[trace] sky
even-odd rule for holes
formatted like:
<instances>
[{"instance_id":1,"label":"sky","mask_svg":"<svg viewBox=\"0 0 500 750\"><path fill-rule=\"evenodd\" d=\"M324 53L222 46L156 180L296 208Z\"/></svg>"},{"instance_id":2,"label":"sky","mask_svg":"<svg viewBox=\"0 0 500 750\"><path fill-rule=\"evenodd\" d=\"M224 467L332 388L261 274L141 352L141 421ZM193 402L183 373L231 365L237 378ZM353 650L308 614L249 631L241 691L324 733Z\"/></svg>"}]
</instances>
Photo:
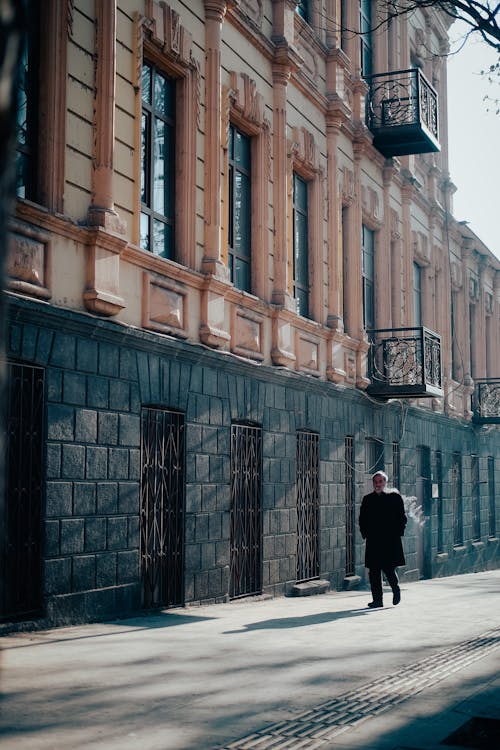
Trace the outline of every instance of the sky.
<instances>
[{"instance_id":1,"label":"sky","mask_svg":"<svg viewBox=\"0 0 500 750\"><path fill-rule=\"evenodd\" d=\"M449 137L449 164L451 180L458 189L453 197L453 215L458 221L467 220L471 229L499 259L500 257L500 114L495 114L495 110L488 112L488 103L482 100L486 94L500 98L500 75L494 84L489 84L480 72L498 59L493 49L481 41L473 39L477 34L468 40L463 48L448 58L448 115ZM450 40L460 39L462 28L457 21L450 29ZM457 44L452 44L452 50L457 49Z\"/></svg>"}]
</instances>

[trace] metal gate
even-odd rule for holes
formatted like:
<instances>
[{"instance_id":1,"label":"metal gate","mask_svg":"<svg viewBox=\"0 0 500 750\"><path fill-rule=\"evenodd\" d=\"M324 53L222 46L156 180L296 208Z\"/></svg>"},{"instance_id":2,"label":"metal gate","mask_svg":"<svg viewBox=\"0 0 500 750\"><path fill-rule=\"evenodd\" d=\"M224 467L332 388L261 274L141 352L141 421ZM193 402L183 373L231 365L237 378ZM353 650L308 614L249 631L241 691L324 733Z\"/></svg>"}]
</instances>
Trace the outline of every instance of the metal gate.
<instances>
[{"instance_id":1,"label":"metal gate","mask_svg":"<svg viewBox=\"0 0 500 750\"><path fill-rule=\"evenodd\" d=\"M317 434L302 430L297 432L296 451L297 520L297 581L305 581L313 579L319 576L319 439Z\"/></svg>"},{"instance_id":2,"label":"metal gate","mask_svg":"<svg viewBox=\"0 0 500 750\"><path fill-rule=\"evenodd\" d=\"M42 570L41 547L43 451L44 401L44 369L16 363L9 363L7 369L5 456L5 515L4 528L5 540L1 574L3 579L1 610L2 619L18 618L35 615L40 611L42 603Z\"/></svg>"},{"instance_id":3,"label":"metal gate","mask_svg":"<svg viewBox=\"0 0 500 750\"><path fill-rule=\"evenodd\" d=\"M184 600L184 498L185 476L185 431L183 414L154 408L143 409L142 422L142 472L141 495L141 566L143 607L165 607L182 605Z\"/></svg>"},{"instance_id":4,"label":"metal gate","mask_svg":"<svg viewBox=\"0 0 500 750\"><path fill-rule=\"evenodd\" d=\"M261 589L261 550L262 530L261 507L262 461L262 432L260 427L237 424L233 424L231 430L231 527L230 550L230 597L235 598L260 593Z\"/></svg>"},{"instance_id":5,"label":"metal gate","mask_svg":"<svg viewBox=\"0 0 500 750\"><path fill-rule=\"evenodd\" d=\"M345 441L345 504L346 526L346 563L345 576L353 576L355 573L355 527L356 523L355 514L355 498L354 475L354 449L352 436L346 436Z\"/></svg>"}]
</instances>

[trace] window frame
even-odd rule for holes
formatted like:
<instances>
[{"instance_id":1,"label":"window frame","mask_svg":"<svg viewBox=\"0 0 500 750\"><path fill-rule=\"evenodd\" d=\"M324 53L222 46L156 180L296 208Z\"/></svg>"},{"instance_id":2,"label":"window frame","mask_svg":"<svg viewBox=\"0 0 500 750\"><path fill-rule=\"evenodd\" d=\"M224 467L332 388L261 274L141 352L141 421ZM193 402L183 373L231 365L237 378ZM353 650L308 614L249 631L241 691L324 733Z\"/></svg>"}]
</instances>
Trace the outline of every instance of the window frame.
<instances>
[{"instance_id":1,"label":"window frame","mask_svg":"<svg viewBox=\"0 0 500 750\"><path fill-rule=\"evenodd\" d=\"M236 288L247 293L252 293L252 246L253 240L252 223L253 181L252 166L253 138L230 120L228 136L228 171L227 194L228 205L227 220L227 256L230 279ZM248 235L245 240L246 253L233 246L234 242L236 218L236 205L235 186L237 173L246 177L249 199L246 207L247 211L246 222L248 229ZM248 167L244 167L234 159L234 134L241 136L248 144ZM235 264L239 260L247 265L246 283L237 283Z\"/></svg>"},{"instance_id":2,"label":"window frame","mask_svg":"<svg viewBox=\"0 0 500 750\"><path fill-rule=\"evenodd\" d=\"M362 261L361 265L362 281L362 301L363 327L365 331L376 327L375 287L375 263L376 241L376 231L367 226L365 223L362 223L361 244ZM372 312L371 320L368 319L367 310L367 305L368 295L371 304ZM372 268L370 275L367 271L367 265L364 260L370 258ZM371 237L371 241L367 244L365 240L365 236Z\"/></svg>"},{"instance_id":3,"label":"window frame","mask_svg":"<svg viewBox=\"0 0 500 750\"><path fill-rule=\"evenodd\" d=\"M140 226L139 245L141 249L163 259L176 260L176 221L176 127L177 123L176 112L176 79L167 73L155 63L146 58L142 63L141 94L141 110L140 189ZM168 140L172 157L167 166L168 170L168 185L170 189L170 200L169 215L163 214L155 209L155 192L154 149L155 125L157 121L163 122L165 128L172 135ZM171 103L171 116L166 115L156 108L154 100L157 76L169 83ZM168 249L160 253L154 251L154 222L159 222L170 229L171 235ZM150 83L151 103L146 102L144 94L144 74L145 68L149 68L151 72ZM144 247L142 240L142 224L143 216L147 217L148 227L149 247ZM145 119L149 122L147 128L147 146L144 148L144 129L143 124ZM165 202L165 186L162 193ZM144 193L147 201L143 200Z\"/></svg>"},{"instance_id":4,"label":"window frame","mask_svg":"<svg viewBox=\"0 0 500 750\"><path fill-rule=\"evenodd\" d=\"M298 172L293 169L292 177L292 286L297 314L309 319L311 315L310 260L309 240L310 182ZM298 181L304 186L305 206L298 206L296 198L297 194L296 185ZM305 224L305 229L301 234L302 245L297 245L297 229L298 217L303 217ZM299 278L298 269L305 270L306 278ZM305 300L305 307L301 305L300 300Z\"/></svg>"}]
</instances>

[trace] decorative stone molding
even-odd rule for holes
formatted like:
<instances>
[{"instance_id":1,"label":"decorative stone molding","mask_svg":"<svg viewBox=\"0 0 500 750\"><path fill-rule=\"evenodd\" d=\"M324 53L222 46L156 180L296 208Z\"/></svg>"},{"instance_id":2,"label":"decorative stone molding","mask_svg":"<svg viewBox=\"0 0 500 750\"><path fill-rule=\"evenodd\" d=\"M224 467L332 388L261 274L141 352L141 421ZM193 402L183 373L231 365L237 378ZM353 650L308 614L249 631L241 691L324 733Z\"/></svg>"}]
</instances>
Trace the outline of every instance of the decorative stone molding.
<instances>
[{"instance_id":1,"label":"decorative stone molding","mask_svg":"<svg viewBox=\"0 0 500 750\"><path fill-rule=\"evenodd\" d=\"M296 332L296 350L297 354L296 369L311 375L320 376L320 340L315 337L310 336L298 330Z\"/></svg>"},{"instance_id":2,"label":"decorative stone molding","mask_svg":"<svg viewBox=\"0 0 500 750\"><path fill-rule=\"evenodd\" d=\"M143 272L142 318L142 324L146 329L154 330L184 338L188 336L187 328L188 312L188 298L186 288L167 278L145 272Z\"/></svg>"},{"instance_id":3,"label":"decorative stone molding","mask_svg":"<svg viewBox=\"0 0 500 750\"><path fill-rule=\"evenodd\" d=\"M246 121L260 128L266 124L264 116L264 102L263 97L258 91L257 86L254 80L244 73L239 74L231 70L230 75L230 88L225 89L228 102L233 111L237 113Z\"/></svg>"},{"instance_id":4,"label":"decorative stone molding","mask_svg":"<svg viewBox=\"0 0 500 750\"><path fill-rule=\"evenodd\" d=\"M226 288L225 284L214 276L209 275L205 279L202 287L201 294L200 324L199 331L200 340L205 344L213 348L226 349L231 339L231 337L227 330L225 310L225 300L224 293Z\"/></svg>"},{"instance_id":5,"label":"decorative stone molding","mask_svg":"<svg viewBox=\"0 0 500 750\"><path fill-rule=\"evenodd\" d=\"M414 259L419 262L420 265L425 266L429 265L431 260L430 255L430 245L427 236L421 232L412 231L412 247Z\"/></svg>"},{"instance_id":6,"label":"decorative stone molding","mask_svg":"<svg viewBox=\"0 0 500 750\"><path fill-rule=\"evenodd\" d=\"M145 13L143 21L145 32L153 43L160 48L163 54L185 66L190 66L191 60L192 37L189 31L181 24L179 15L167 4L158 0L145 0Z\"/></svg>"},{"instance_id":7,"label":"decorative stone molding","mask_svg":"<svg viewBox=\"0 0 500 750\"><path fill-rule=\"evenodd\" d=\"M356 185L354 172L345 165L342 170L342 184L341 188L342 198L343 205L352 205L356 199Z\"/></svg>"},{"instance_id":8,"label":"decorative stone molding","mask_svg":"<svg viewBox=\"0 0 500 750\"><path fill-rule=\"evenodd\" d=\"M469 272L469 281L468 285L469 299L473 304L479 301L480 293L479 277L471 270Z\"/></svg>"},{"instance_id":9,"label":"decorative stone molding","mask_svg":"<svg viewBox=\"0 0 500 750\"><path fill-rule=\"evenodd\" d=\"M262 27L263 15L264 17L263 1L261 0L240 0L240 8L243 13L260 29Z\"/></svg>"},{"instance_id":10,"label":"decorative stone molding","mask_svg":"<svg viewBox=\"0 0 500 750\"><path fill-rule=\"evenodd\" d=\"M402 231L400 227L401 221L398 212L394 209L390 209L390 232L391 240L396 241L402 238Z\"/></svg>"},{"instance_id":11,"label":"decorative stone molding","mask_svg":"<svg viewBox=\"0 0 500 750\"><path fill-rule=\"evenodd\" d=\"M493 300L493 295L491 292L487 291L484 296L485 298L485 312L488 316L489 315L493 314L494 305Z\"/></svg>"},{"instance_id":12,"label":"decorative stone molding","mask_svg":"<svg viewBox=\"0 0 500 750\"><path fill-rule=\"evenodd\" d=\"M90 241L87 247L87 287L83 295L84 304L91 312L105 316L117 315L125 306L125 302L119 295L119 282L120 254L127 245L127 241L124 237L111 234L105 229L101 227L97 227L89 231Z\"/></svg>"},{"instance_id":13,"label":"decorative stone molding","mask_svg":"<svg viewBox=\"0 0 500 750\"><path fill-rule=\"evenodd\" d=\"M362 206L363 218L365 222L371 225L375 228L380 228L382 221L380 214L380 199L377 191L371 187L362 185L361 190Z\"/></svg>"},{"instance_id":14,"label":"decorative stone molding","mask_svg":"<svg viewBox=\"0 0 500 750\"><path fill-rule=\"evenodd\" d=\"M288 146L289 156L294 160L294 166L298 165L310 176L318 172L319 155L317 146L313 135L304 127L301 128L293 127L291 131L291 137L288 142Z\"/></svg>"},{"instance_id":15,"label":"decorative stone molding","mask_svg":"<svg viewBox=\"0 0 500 750\"><path fill-rule=\"evenodd\" d=\"M461 262L452 260L450 263L450 269L452 288L454 291L458 291L462 288L463 284L463 274Z\"/></svg>"},{"instance_id":16,"label":"decorative stone molding","mask_svg":"<svg viewBox=\"0 0 500 750\"><path fill-rule=\"evenodd\" d=\"M285 311L282 315L279 309L273 314L272 327L272 341L271 358L274 365L286 367L290 367L297 360L293 350L294 346L294 330L289 318L289 314Z\"/></svg>"},{"instance_id":17,"label":"decorative stone molding","mask_svg":"<svg viewBox=\"0 0 500 750\"><path fill-rule=\"evenodd\" d=\"M264 343L263 330L265 317L240 306L233 305L232 310L231 349L234 353L260 361L264 359Z\"/></svg>"},{"instance_id":18,"label":"decorative stone molding","mask_svg":"<svg viewBox=\"0 0 500 750\"><path fill-rule=\"evenodd\" d=\"M51 286L51 275L52 243L50 235L33 226L12 220L10 227L9 242L9 248L6 271L8 288L14 291L41 299L50 299L52 295Z\"/></svg>"}]
</instances>

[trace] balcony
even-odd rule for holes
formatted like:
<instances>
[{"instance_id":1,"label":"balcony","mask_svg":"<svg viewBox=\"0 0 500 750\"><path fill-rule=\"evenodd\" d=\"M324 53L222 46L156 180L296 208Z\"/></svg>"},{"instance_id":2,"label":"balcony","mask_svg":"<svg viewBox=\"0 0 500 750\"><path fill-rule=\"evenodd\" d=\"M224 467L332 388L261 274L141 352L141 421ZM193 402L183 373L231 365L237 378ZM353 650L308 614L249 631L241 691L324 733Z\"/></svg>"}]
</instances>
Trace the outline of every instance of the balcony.
<instances>
[{"instance_id":1,"label":"balcony","mask_svg":"<svg viewBox=\"0 0 500 750\"><path fill-rule=\"evenodd\" d=\"M443 397L441 365L441 340L439 335L422 326L412 328L386 329L375 329L367 331L370 342L368 357L368 375L371 381L366 391L371 395L382 399L401 398Z\"/></svg>"},{"instance_id":2,"label":"balcony","mask_svg":"<svg viewBox=\"0 0 500 750\"><path fill-rule=\"evenodd\" d=\"M473 396L473 413L475 422L481 424L493 423L500 424L500 378L487 378L489 379L476 380Z\"/></svg>"},{"instance_id":3,"label":"balcony","mask_svg":"<svg viewBox=\"0 0 500 750\"><path fill-rule=\"evenodd\" d=\"M428 82L420 70L416 68L373 75L366 78L369 89L367 104L367 124L373 135L373 144L385 157L434 152L441 150L438 138L438 94Z\"/></svg>"}]
</instances>

